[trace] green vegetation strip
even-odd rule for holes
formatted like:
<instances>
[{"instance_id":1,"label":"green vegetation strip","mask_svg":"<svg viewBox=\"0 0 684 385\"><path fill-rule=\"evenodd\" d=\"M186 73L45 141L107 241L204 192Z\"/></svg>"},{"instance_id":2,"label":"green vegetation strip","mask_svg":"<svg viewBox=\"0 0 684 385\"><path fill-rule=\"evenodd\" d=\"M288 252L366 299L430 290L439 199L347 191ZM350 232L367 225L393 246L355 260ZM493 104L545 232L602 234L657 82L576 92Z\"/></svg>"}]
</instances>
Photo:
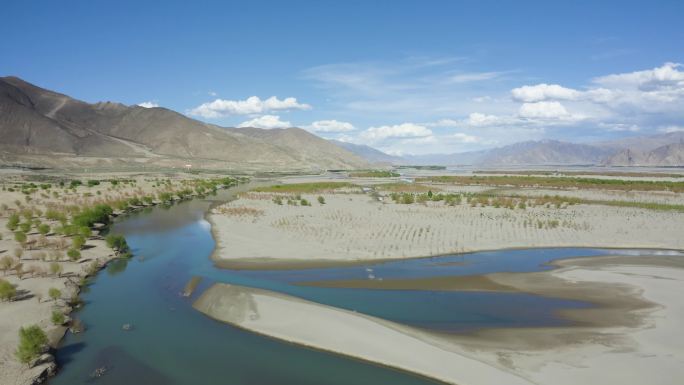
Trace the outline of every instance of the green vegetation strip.
<instances>
[{"instance_id":1,"label":"green vegetation strip","mask_svg":"<svg viewBox=\"0 0 684 385\"><path fill-rule=\"evenodd\" d=\"M434 176L430 177L418 178L418 182L459 184L468 185L531 187L568 188L605 189L624 190L655 191L663 191L684 192L684 182L656 181L642 181L611 179L585 178L546 177L540 176Z\"/></svg>"},{"instance_id":2,"label":"green vegetation strip","mask_svg":"<svg viewBox=\"0 0 684 385\"><path fill-rule=\"evenodd\" d=\"M363 178L361 177L372 178L382 178L399 177L401 174L394 172L390 171L376 170L371 170L369 171L364 171L350 172L349 175L351 177L356 177Z\"/></svg>"},{"instance_id":3,"label":"green vegetation strip","mask_svg":"<svg viewBox=\"0 0 684 385\"><path fill-rule=\"evenodd\" d=\"M567 176L601 176L624 177L659 177L680 178L684 178L684 174L663 173L655 172L647 172L603 171L561 171L539 170L518 171L494 170L478 170L473 172L475 174L486 174L523 175L532 176L530 175Z\"/></svg>"},{"instance_id":4,"label":"green vegetation strip","mask_svg":"<svg viewBox=\"0 0 684 385\"><path fill-rule=\"evenodd\" d=\"M285 193L316 193L351 187L357 187L349 182L316 182L314 183L302 183L294 184L276 185L265 187L258 187L252 190L256 192Z\"/></svg>"}]
</instances>

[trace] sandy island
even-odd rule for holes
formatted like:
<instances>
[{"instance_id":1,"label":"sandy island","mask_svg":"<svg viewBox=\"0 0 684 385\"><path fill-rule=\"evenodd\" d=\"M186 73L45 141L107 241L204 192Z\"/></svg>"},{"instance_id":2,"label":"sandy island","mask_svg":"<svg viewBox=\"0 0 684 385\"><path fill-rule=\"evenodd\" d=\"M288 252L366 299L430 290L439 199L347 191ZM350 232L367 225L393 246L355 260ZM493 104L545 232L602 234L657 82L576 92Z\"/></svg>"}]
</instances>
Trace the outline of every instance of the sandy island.
<instances>
[{"instance_id":1,"label":"sandy island","mask_svg":"<svg viewBox=\"0 0 684 385\"><path fill-rule=\"evenodd\" d=\"M587 320L586 325L560 328L500 329L466 336L440 335L368 316L319 304L293 297L263 290L223 284L215 284L197 300L194 307L211 317L257 333L323 350L331 351L414 372L454 384L599 384L641 385L646 384L679 384L684 376L684 339L679 326L684 320L684 306L679 298L684 280L684 269L667 262L653 260L646 263L614 257L562 260L559 269L545 272L506 274L493 277L495 283L517 290L588 300L602 305L597 308L577 310L565 315L578 321Z\"/></svg>"},{"instance_id":2,"label":"sandy island","mask_svg":"<svg viewBox=\"0 0 684 385\"><path fill-rule=\"evenodd\" d=\"M540 206L515 209L488 207L474 207L465 202L451 206L439 201L404 205L391 202L387 197L359 193L355 192L311 194L301 194L312 206L274 204L271 193L249 193L234 201L213 209L209 216L217 245L213 258L219 266L229 268L278 268L334 265L508 248L549 247L602 247L684 249L684 238L680 235L684 225L684 215L677 211L662 211L630 207L618 207L594 204L578 204L561 208ZM325 204L318 204L317 196L323 196Z\"/></svg>"}]
</instances>

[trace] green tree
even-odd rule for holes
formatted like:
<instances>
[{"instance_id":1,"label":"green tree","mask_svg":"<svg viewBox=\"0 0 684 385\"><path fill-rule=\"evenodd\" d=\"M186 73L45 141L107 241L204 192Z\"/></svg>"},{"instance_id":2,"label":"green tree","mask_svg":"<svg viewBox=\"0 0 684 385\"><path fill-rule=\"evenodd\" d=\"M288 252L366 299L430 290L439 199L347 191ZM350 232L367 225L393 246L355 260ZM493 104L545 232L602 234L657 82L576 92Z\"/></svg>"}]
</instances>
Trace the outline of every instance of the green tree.
<instances>
[{"instance_id":1,"label":"green tree","mask_svg":"<svg viewBox=\"0 0 684 385\"><path fill-rule=\"evenodd\" d=\"M43 346L49 342L44 331L37 325L33 325L28 327L20 327L19 334L20 339L18 347L15 353L20 362L28 364L37 357L43 349Z\"/></svg>"},{"instance_id":2,"label":"green tree","mask_svg":"<svg viewBox=\"0 0 684 385\"><path fill-rule=\"evenodd\" d=\"M38 230L40 234L45 235L47 235L50 231L51 229L49 225L47 224L42 224L38 226Z\"/></svg>"},{"instance_id":3,"label":"green tree","mask_svg":"<svg viewBox=\"0 0 684 385\"><path fill-rule=\"evenodd\" d=\"M0 299L4 301L10 301L16 294L16 288L9 282L5 280L1 279L0 280Z\"/></svg>"},{"instance_id":4,"label":"green tree","mask_svg":"<svg viewBox=\"0 0 684 385\"><path fill-rule=\"evenodd\" d=\"M50 288L48 291L48 296L54 301L55 301L60 298L62 293L61 292L59 289L55 288Z\"/></svg>"}]
</instances>

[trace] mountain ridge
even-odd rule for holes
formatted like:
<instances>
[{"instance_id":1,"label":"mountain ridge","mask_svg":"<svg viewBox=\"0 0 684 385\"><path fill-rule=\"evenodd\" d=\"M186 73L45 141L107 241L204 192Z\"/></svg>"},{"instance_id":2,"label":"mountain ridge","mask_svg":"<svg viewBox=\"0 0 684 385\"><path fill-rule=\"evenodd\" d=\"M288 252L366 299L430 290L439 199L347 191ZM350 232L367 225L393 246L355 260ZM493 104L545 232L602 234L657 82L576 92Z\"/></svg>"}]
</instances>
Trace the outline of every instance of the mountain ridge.
<instances>
[{"instance_id":1,"label":"mountain ridge","mask_svg":"<svg viewBox=\"0 0 684 385\"><path fill-rule=\"evenodd\" d=\"M145 164L162 167L181 167L189 163L196 163L199 167L294 170L317 170L333 168L367 168L367 163L357 156L301 129L289 129L297 135L284 147L274 135L259 135L261 129L255 128L238 129L226 128L194 120L174 111L161 107L147 108L110 102L87 103L56 92L41 88L16 77L2 77L0 83L0 132L4 139L0 145L1 161L7 164L17 163L42 165L46 156L57 156L67 165L111 166L117 164Z\"/></svg>"}]
</instances>

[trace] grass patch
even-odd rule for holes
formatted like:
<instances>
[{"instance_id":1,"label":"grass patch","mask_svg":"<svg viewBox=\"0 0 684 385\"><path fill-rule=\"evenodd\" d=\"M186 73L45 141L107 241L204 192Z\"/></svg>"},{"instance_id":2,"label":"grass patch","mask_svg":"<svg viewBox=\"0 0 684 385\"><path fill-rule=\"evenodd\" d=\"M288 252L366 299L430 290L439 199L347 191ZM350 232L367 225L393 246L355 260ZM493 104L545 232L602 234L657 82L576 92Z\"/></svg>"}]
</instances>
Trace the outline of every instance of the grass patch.
<instances>
[{"instance_id":1,"label":"grass patch","mask_svg":"<svg viewBox=\"0 0 684 385\"><path fill-rule=\"evenodd\" d=\"M252 190L256 192L277 193L289 193L298 194L332 192L339 189L357 187L356 185L346 182L317 182L313 183L304 183L280 185L276 185L265 187L258 187Z\"/></svg>"},{"instance_id":2,"label":"grass patch","mask_svg":"<svg viewBox=\"0 0 684 385\"><path fill-rule=\"evenodd\" d=\"M389 183L385 184L382 184L374 186L379 190L391 192L426 192L431 190L438 191L439 189L432 187L424 185L411 183Z\"/></svg>"},{"instance_id":3,"label":"grass patch","mask_svg":"<svg viewBox=\"0 0 684 385\"><path fill-rule=\"evenodd\" d=\"M615 171L603 171L599 172L595 171L561 171L539 170L519 171L493 170L489 171L485 170L479 170L472 172L475 174L487 174L524 175L529 176L533 175L560 176L601 176L624 177L659 177L680 178L684 178L684 174L661 173L655 172L637 172Z\"/></svg>"},{"instance_id":4,"label":"grass patch","mask_svg":"<svg viewBox=\"0 0 684 385\"><path fill-rule=\"evenodd\" d=\"M400 174L392 171L376 170L367 170L369 171L364 171L350 172L349 175L351 177L356 177L363 178L361 177L374 178L384 178L399 177Z\"/></svg>"},{"instance_id":5,"label":"grass patch","mask_svg":"<svg viewBox=\"0 0 684 385\"><path fill-rule=\"evenodd\" d=\"M569 188L588 189L606 189L630 191L632 190L643 191L661 191L684 192L684 182L654 181L641 181L610 179L583 178L546 177L540 176L435 176L419 178L419 182L456 184L469 185L502 186L527 187Z\"/></svg>"}]
</instances>

